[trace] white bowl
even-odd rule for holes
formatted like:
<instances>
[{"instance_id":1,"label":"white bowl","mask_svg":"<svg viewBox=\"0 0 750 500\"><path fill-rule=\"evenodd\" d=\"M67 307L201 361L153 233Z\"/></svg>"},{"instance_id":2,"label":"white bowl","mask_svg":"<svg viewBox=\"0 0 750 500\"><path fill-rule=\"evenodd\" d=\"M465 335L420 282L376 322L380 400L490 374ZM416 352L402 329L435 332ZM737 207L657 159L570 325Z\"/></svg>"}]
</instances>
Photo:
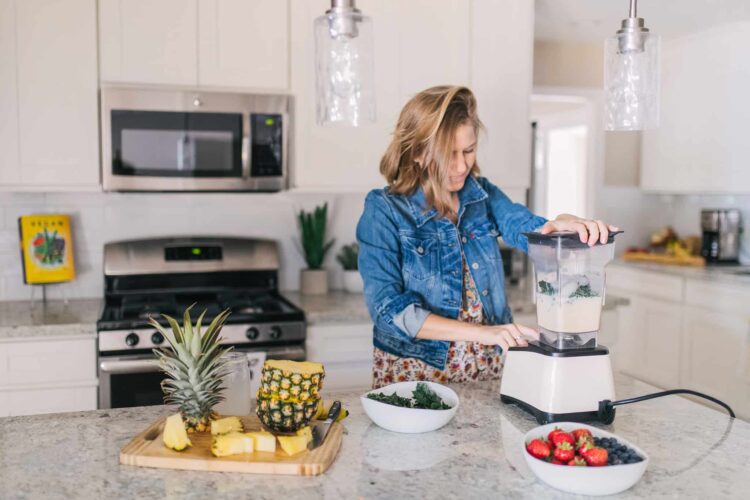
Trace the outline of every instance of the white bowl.
<instances>
[{"instance_id":1,"label":"white bowl","mask_svg":"<svg viewBox=\"0 0 750 500\"><path fill-rule=\"evenodd\" d=\"M585 495L606 495L615 494L626 490L638 482L644 473L649 463L649 457L644 451L623 438L594 427L579 423L567 422L559 422L537 427L526 433L522 445L526 462L536 476L545 483L554 488L571 493ZM567 432L581 428L587 428L594 437L604 437L615 438L624 445L636 451L644 459L639 463L596 467L572 466L555 465L533 457L525 449L527 443L534 439L542 436L546 437L556 426Z\"/></svg>"},{"instance_id":2,"label":"white bowl","mask_svg":"<svg viewBox=\"0 0 750 500\"><path fill-rule=\"evenodd\" d=\"M451 389L439 383L410 381L392 384L369 392L361 397L361 402L366 414L374 423L383 428L391 431L405 433L421 433L436 430L447 424L456 414L459 404L458 395ZM369 399L366 395L380 393L389 395L395 393L402 397L411 398L418 383L425 383L451 408L446 410L417 409L400 407Z\"/></svg>"}]
</instances>

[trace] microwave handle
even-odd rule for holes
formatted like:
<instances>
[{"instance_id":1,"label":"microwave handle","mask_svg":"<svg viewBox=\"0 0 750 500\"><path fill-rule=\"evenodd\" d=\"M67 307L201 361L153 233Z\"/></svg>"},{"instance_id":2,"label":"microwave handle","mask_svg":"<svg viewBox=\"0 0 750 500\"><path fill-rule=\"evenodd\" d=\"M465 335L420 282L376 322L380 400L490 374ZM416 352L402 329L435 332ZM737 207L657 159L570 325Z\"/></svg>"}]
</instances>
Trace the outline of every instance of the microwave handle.
<instances>
[{"instance_id":1,"label":"microwave handle","mask_svg":"<svg viewBox=\"0 0 750 500\"><path fill-rule=\"evenodd\" d=\"M156 372L160 371L159 361L155 359L141 359L137 360L109 360L101 361L100 366L101 373L116 374L126 374L143 373Z\"/></svg>"},{"instance_id":2,"label":"microwave handle","mask_svg":"<svg viewBox=\"0 0 750 500\"><path fill-rule=\"evenodd\" d=\"M241 146L242 177L246 179L250 177L251 165L252 157L251 159L250 138L250 125L249 118L245 116L244 132L242 137Z\"/></svg>"}]
</instances>

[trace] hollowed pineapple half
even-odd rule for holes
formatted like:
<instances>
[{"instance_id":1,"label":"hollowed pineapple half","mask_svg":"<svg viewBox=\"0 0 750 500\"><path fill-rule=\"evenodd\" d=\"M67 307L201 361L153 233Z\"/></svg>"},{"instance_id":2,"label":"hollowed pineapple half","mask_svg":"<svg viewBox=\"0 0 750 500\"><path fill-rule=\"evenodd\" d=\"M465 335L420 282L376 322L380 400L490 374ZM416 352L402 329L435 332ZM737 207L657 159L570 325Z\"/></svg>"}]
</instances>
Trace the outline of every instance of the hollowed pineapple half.
<instances>
[{"instance_id":1,"label":"hollowed pineapple half","mask_svg":"<svg viewBox=\"0 0 750 500\"><path fill-rule=\"evenodd\" d=\"M258 402L256 412L262 423L271 430L282 432L293 432L307 425L317 412L323 380L325 374L323 365L319 363L282 360L268 360L264 365L261 378L261 386L258 391Z\"/></svg>"}]
</instances>

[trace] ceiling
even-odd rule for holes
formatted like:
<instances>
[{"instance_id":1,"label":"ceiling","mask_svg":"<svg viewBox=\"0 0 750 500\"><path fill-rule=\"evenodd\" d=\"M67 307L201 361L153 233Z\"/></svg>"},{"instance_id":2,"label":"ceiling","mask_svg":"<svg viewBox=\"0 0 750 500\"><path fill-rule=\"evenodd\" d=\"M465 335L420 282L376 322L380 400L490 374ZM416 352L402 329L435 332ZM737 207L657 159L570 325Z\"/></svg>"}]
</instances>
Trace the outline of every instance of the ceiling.
<instances>
[{"instance_id":1,"label":"ceiling","mask_svg":"<svg viewBox=\"0 0 750 500\"><path fill-rule=\"evenodd\" d=\"M614 34L619 27L620 21L628 16L629 0L535 0L535 39L550 41L600 41ZM711 26L750 19L750 0L639 0L638 5L638 15L645 19L647 28L665 38L670 38L701 30Z\"/></svg>"}]
</instances>

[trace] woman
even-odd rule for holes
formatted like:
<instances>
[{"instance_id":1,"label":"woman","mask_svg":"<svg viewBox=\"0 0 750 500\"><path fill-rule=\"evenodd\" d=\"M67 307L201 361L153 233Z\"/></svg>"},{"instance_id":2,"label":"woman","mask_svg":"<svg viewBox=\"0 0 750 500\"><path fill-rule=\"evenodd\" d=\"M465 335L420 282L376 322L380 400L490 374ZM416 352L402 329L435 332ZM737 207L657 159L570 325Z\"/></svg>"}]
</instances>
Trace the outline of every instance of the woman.
<instances>
[{"instance_id":1,"label":"woman","mask_svg":"<svg viewBox=\"0 0 750 500\"><path fill-rule=\"evenodd\" d=\"M521 205L512 203L503 192L480 175L476 160L477 134L482 126L477 114L475 98L467 87L439 86L420 92L407 103L400 114L392 140L380 163L380 171L387 180L387 188L369 192L357 230L357 239L360 245L359 268L364 280L366 302L374 324L373 388L404 380L428 380L440 382L455 382L498 378L501 370L501 353L510 347L527 345L526 339L539 338L534 329L514 324L506 301L503 272L497 237L502 236L505 243L527 251L527 242L522 232L577 231L583 243L607 242L608 230L617 230L601 222L564 214L550 221L537 216Z\"/></svg>"}]
</instances>

